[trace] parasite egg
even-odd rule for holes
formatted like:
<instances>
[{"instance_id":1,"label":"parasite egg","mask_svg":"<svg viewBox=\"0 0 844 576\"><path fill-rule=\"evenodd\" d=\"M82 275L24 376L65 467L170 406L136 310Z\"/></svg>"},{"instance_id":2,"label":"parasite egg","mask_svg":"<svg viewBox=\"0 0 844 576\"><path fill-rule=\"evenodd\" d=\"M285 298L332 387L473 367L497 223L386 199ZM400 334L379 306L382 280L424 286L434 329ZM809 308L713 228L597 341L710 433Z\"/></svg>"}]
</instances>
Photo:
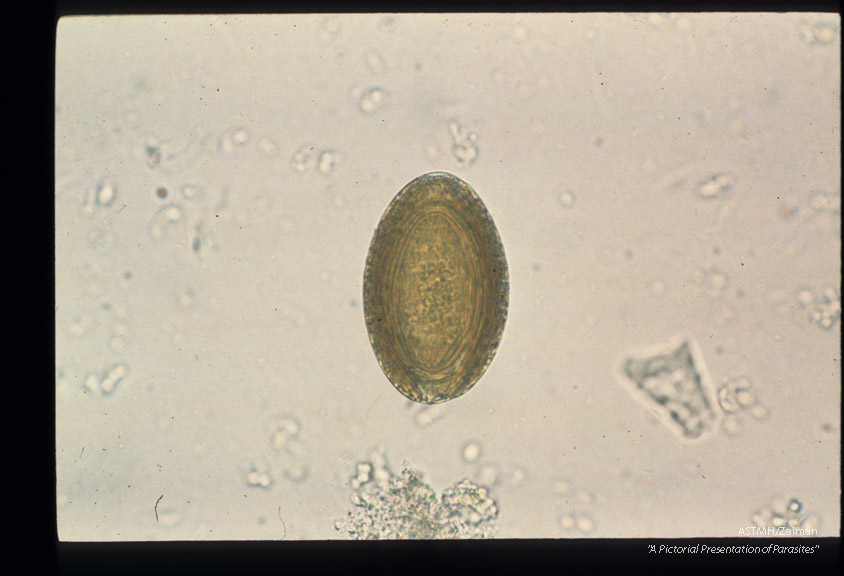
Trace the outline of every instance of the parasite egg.
<instances>
[{"instance_id":1,"label":"parasite egg","mask_svg":"<svg viewBox=\"0 0 844 576\"><path fill-rule=\"evenodd\" d=\"M497 229L486 207L470 185L451 174L436 172L423 175L411 181L394 197L377 226L369 249L364 276L363 295L365 320L371 344L382 370L398 391L411 400L427 404L441 403L463 395L479 380L494 357L502 336L508 310L509 284L506 259Z\"/></svg>"}]
</instances>

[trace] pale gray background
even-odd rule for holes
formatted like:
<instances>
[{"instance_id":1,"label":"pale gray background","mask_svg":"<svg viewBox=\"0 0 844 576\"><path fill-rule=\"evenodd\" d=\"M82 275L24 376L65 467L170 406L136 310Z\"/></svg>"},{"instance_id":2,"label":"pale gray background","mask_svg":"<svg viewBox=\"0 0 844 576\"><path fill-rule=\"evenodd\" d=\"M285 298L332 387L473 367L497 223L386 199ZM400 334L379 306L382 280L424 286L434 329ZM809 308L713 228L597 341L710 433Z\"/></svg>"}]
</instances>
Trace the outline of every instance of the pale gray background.
<instances>
[{"instance_id":1,"label":"pale gray background","mask_svg":"<svg viewBox=\"0 0 844 576\"><path fill-rule=\"evenodd\" d=\"M838 15L510 15L116 17L61 19L57 33L56 122L57 527L62 540L96 540L340 538L332 523L350 508L348 478L378 445L396 472L406 460L439 492L463 478L499 472L490 492L499 504L499 537L569 537L559 518L570 512L590 517L593 536L733 536L775 498L797 496L820 520L820 535L839 534L840 322L824 330L800 304L800 295L840 288L840 25ZM371 235L389 201L408 180L433 169L449 171L473 184L496 221L510 265L511 307L502 344L486 375L470 393L432 412L408 404L381 373L367 338L361 303L363 268ZM664 342L679 332L697 339L714 382L746 375L770 416L695 444L682 444L613 378L612 365L624 351ZM284 460L269 444L274 416L296 415L303 454ZM476 135L477 159L464 166L453 152L452 121ZM122 363L128 372L109 395L86 385L87 377ZM336 162L296 169L292 160L302 146L331 151ZM721 172L732 187L712 197L701 196L697 184ZM483 447L478 462L464 462L461 448L473 439ZM156 223L156 213L169 204L181 209L178 221ZM270 487L249 486L251 466L266 470ZM370 112L360 95L374 87L383 95ZM291 464L308 475L297 483L283 474Z\"/></svg>"}]
</instances>

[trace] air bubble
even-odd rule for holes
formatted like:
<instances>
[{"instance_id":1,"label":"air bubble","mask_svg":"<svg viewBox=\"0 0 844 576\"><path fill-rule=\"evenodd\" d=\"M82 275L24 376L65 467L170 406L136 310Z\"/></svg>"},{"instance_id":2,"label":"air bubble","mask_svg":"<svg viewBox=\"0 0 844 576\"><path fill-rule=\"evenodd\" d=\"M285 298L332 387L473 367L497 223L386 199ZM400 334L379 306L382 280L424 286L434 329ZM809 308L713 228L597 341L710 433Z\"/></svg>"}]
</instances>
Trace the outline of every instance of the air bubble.
<instances>
[{"instance_id":1,"label":"air bubble","mask_svg":"<svg viewBox=\"0 0 844 576\"><path fill-rule=\"evenodd\" d=\"M386 65L383 57L376 51L368 51L364 56L366 64L368 68L371 72L375 74L379 74L384 71Z\"/></svg>"},{"instance_id":2,"label":"air bubble","mask_svg":"<svg viewBox=\"0 0 844 576\"><path fill-rule=\"evenodd\" d=\"M268 467L266 464L261 464L253 463L246 475L246 486L267 489L273 484Z\"/></svg>"},{"instance_id":3,"label":"air bubble","mask_svg":"<svg viewBox=\"0 0 844 576\"><path fill-rule=\"evenodd\" d=\"M86 392L107 396L112 394L129 373L126 363L120 362L105 370L101 375L94 372L88 373L82 382L83 388Z\"/></svg>"},{"instance_id":4,"label":"air bubble","mask_svg":"<svg viewBox=\"0 0 844 576\"><path fill-rule=\"evenodd\" d=\"M826 330L830 330L839 322L841 313L840 294L837 288L829 285L818 298L813 291L805 288L798 291L796 298L800 307L808 311L808 317L810 322Z\"/></svg>"},{"instance_id":5,"label":"air bubble","mask_svg":"<svg viewBox=\"0 0 844 576\"><path fill-rule=\"evenodd\" d=\"M462 456L464 461L469 462L475 462L480 457L481 453L481 447L479 443L473 441L468 443L464 445L462 452Z\"/></svg>"},{"instance_id":6,"label":"air bubble","mask_svg":"<svg viewBox=\"0 0 844 576\"><path fill-rule=\"evenodd\" d=\"M742 377L728 381L719 388L717 394L719 404L722 410L727 413L732 413L753 408L753 407L758 406L755 395L752 390L752 384L748 378Z\"/></svg>"},{"instance_id":7,"label":"air bubble","mask_svg":"<svg viewBox=\"0 0 844 576\"><path fill-rule=\"evenodd\" d=\"M323 20L321 29L324 37L325 38L333 37L339 32L340 28L340 22L338 18L334 16L330 16Z\"/></svg>"},{"instance_id":8,"label":"air bubble","mask_svg":"<svg viewBox=\"0 0 844 576\"><path fill-rule=\"evenodd\" d=\"M756 528L764 528L768 519L763 511L757 511L751 515L751 520Z\"/></svg>"},{"instance_id":9,"label":"air bubble","mask_svg":"<svg viewBox=\"0 0 844 576\"><path fill-rule=\"evenodd\" d=\"M748 413L756 420L763 420L767 419L770 414L769 409L765 405L761 404L755 404L748 409Z\"/></svg>"},{"instance_id":10,"label":"air bubble","mask_svg":"<svg viewBox=\"0 0 844 576\"><path fill-rule=\"evenodd\" d=\"M746 386L739 386L736 390L736 400L742 409L746 409L755 405L756 401L754 393L750 388L749 382L747 382Z\"/></svg>"},{"instance_id":11,"label":"air bubble","mask_svg":"<svg viewBox=\"0 0 844 576\"><path fill-rule=\"evenodd\" d=\"M560 494L566 494L570 491L571 487L570 482L567 480L559 478L552 479L552 487L555 493Z\"/></svg>"},{"instance_id":12,"label":"air bubble","mask_svg":"<svg viewBox=\"0 0 844 576\"><path fill-rule=\"evenodd\" d=\"M572 191L566 190L558 193L557 198L557 203L561 206L568 208L574 205L575 200L575 196Z\"/></svg>"},{"instance_id":13,"label":"air bubble","mask_svg":"<svg viewBox=\"0 0 844 576\"><path fill-rule=\"evenodd\" d=\"M473 134L464 126L456 120L452 120L449 124L448 129L451 136L455 143L458 143L465 140L473 138Z\"/></svg>"},{"instance_id":14,"label":"air bubble","mask_svg":"<svg viewBox=\"0 0 844 576\"><path fill-rule=\"evenodd\" d=\"M580 532L585 533L589 533L593 531L594 527L594 523L590 517L586 516L581 516L577 518L577 527Z\"/></svg>"},{"instance_id":15,"label":"air bubble","mask_svg":"<svg viewBox=\"0 0 844 576\"><path fill-rule=\"evenodd\" d=\"M206 252L210 248L214 247L213 237L209 232L202 222L197 222L193 227L192 231L189 237L189 243L190 249L198 259L200 257L202 252Z\"/></svg>"},{"instance_id":16,"label":"air bubble","mask_svg":"<svg viewBox=\"0 0 844 576\"><path fill-rule=\"evenodd\" d=\"M231 138L232 142L236 145L241 146L248 144L250 137L248 130L242 128L240 129L236 129L232 134Z\"/></svg>"},{"instance_id":17,"label":"air bubble","mask_svg":"<svg viewBox=\"0 0 844 576\"><path fill-rule=\"evenodd\" d=\"M760 528L766 528L789 529L793 531L790 535L803 536L818 536L819 519L813 514L807 513L801 500L795 496L788 499L776 499L770 504L752 515L753 524Z\"/></svg>"},{"instance_id":18,"label":"air bubble","mask_svg":"<svg viewBox=\"0 0 844 576\"><path fill-rule=\"evenodd\" d=\"M480 484L486 486L493 486L497 484L499 479L499 472L496 466L492 464L486 464L479 467L475 475L475 480Z\"/></svg>"},{"instance_id":19,"label":"air bubble","mask_svg":"<svg viewBox=\"0 0 844 576\"><path fill-rule=\"evenodd\" d=\"M715 268L711 267L706 269L696 269L694 277L697 284L703 286L706 291L713 297L717 297L723 294L728 284L728 278L726 275Z\"/></svg>"},{"instance_id":20,"label":"air bubble","mask_svg":"<svg viewBox=\"0 0 844 576\"><path fill-rule=\"evenodd\" d=\"M298 419L292 415L285 415L277 418L272 422L270 427L271 433L271 445L276 450L283 450L290 441L298 437L300 430L300 425Z\"/></svg>"},{"instance_id":21,"label":"air bubble","mask_svg":"<svg viewBox=\"0 0 844 576\"><path fill-rule=\"evenodd\" d=\"M181 290L176 293L176 300L179 306L183 308L187 308L191 307L194 301L195 295L194 291L190 287L185 289Z\"/></svg>"},{"instance_id":22,"label":"air bubble","mask_svg":"<svg viewBox=\"0 0 844 576\"><path fill-rule=\"evenodd\" d=\"M229 155L233 153L235 148L235 144L232 139L232 136L228 134L224 134L220 140L220 149L224 154Z\"/></svg>"},{"instance_id":23,"label":"air bubble","mask_svg":"<svg viewBox=\"0 0 844 576\"><path fill-rule=\"evenodd\" d=\"M596 499L593 493L584 489L578 489L575 494L571 494L573 485L567 480L558 477L552 480L555 496L558 501L554 507L557 508L561 503L568 507L564 514L557 517L558 522L565 531L577 531L584 534L589 533L594 529L594 523L589 513ZM626 474L620 472L619 476L624 477L629 476L629 470Z\"/></svg>"},{"instance_id":24,"label":"air bubble","mask_svg":"<svg viewBox=\"0 0 844 576\"><path fill-rule=\"evenodd\" d=\"M478 158L478 150L477 146L473 144L467 145L460 144L462 145L455 144L452 148L453 155L458 161L461 166L469 166Z\"/></svg>"},{"instance_id":25,"label":"air bubble","mask_svg":"<svg viewBox=\"0 0 844 576\"><path fill-rule=\"evenodd\" d=\"M114 307L114 314L115 318L122 319L124 320L128 318L129 314L128 309L126 305L121 303L117 303Z\"/></svg>"},{"instance_id":26,"label":"air bubble","mask_svg":"<svg viewBox=\"0 0 844 576\"><path fill-rule=\"evenodd\" d=\"M291 159L291 165L296 172L303 172L314 167L316 163L316 154L314 146L309 144L305 144L298 149L293 155Z\"/></svg>"},{"instance_id":27,"label":"air bubble","mask_svg":"<svg viewBox=\"0 0 844 576\"><path fill-rule=\"evenodd\" d=\"M800 527L806 535L815 536L817 535L817 531L820 526L820 522L818 517L814 515L808 515L803 518L801 522Z\"/></svg>"},{"instance_id":28,"label":"air bubble","mask_svg":"<svg viewBox=\"0 0 844 576\"><path fill-rule=\"evenodd\" d=\"M157 138L150 136L146 141L139 154L149 168L154 169L161 169L166 172L173 173L182 171L196 161L201 151L200 145L202 141L198 134L202 132L198 127L193 130L184 132L179 141L175 142L160 142Z\"/></svg>"},{"instance_id":29,"label":"air bubble","mask_svg":"<svg viewBox=\"0 0 844 576\"><path fill-rule=\"evenodd\" d=\"M506 479L506 485L513 488L517 488L523 484L527 476L525 471L520 467L516 467L509 472Z\"/></svg>"},{"instance_id":30,"label":"air bubble","mask_svg":"<svg viewBox=\"0 0 844 576\"><path fill-rule=\"evenodd\" d=\"M127 339L126 336L128 329L126 325L122 323L117 323L112 328L112 336L110 342L110 348L117 353L122 353Z\"/></svg>"},{"instance_id":31,"label":"air bubble","mask_svg":"<svg viewBox=\"0 0 844 576\"><path fill-rule=\"evenodd\" d=\"M117 188L113 181L107 179L98 183L96 190L96 202L99 206L106 207L111 206L117 196Z\"/></svg>"},{"instance_id":32,"label":"air bubble","mask_svg":"<svg viewBox=\"0 0 844 576\"><path fill-rule=\"evenodd\" d=\"M698 194L703 198L714 198L726 195L731 191L735 184L735 177L729 173L717 173L698 184Z\"/></svg>"},{"instance_id":33,"label":"air bubble","mask_svg":"<svg viewBox=\"0 0 844 576\"><path fill-rule=\"evenodd\" d=\"M833 42L838 35L838 27L830 24L819 24L815 26L815 39L818 44L829 44Z\"/></svg>"},{"instance_id":34,"label":"air bubble","mask_svg":"<svg viewBox=\"0 0 844 576\"><path fill-rule=\"evenodd\" d=\"M97 249L105 247L111 244L113 239L110 230L98 227L95 227L90 230L87 237L89 245L92 248Z\"/></svg>"},{"instance_id":35,"label":"air bubble","mask_svg":"<svg viewBox=\"0 0 844 576\"><path fill-rule=\"evenodd\" d=\"M424 145L424 154L427 159L433 161L437 160L440 154L440 151L437 145L432 143Z\"/></svg>"},{"instance_id":36,"label":"air bubble","mask_svg":"<svg viewBox=\"0 0 844 576\"><path fill-rule=\"evenodd\" d=\"M594 501L594 496L589 492L584 490L580 490L577 494L577 498L580 503L586 505L590 504Z\"/></svg>"},{"instance_id":37,"label":"air bubble","mask_svg":"<svg viewBox=\"0 0 844 576\"><path fill-rule=\"evenodd\" d=\"M99 386L100 380L98 376L94 373L88 373L83 380L82 385L85 392L96 393L100 392Z\"/></svg>"},{"instance_id":38,"label":"air bubble","mask_svg":"<svg viewBox=\"0 0 844 576\"><path fill-rule=\"evenodd\" d=\"M303 444L298 440L294 438L290 438L285 444L283 448L286 454L295 458L301 458L305 453L305 448Z\"/></svg>"},{"instance_id":39,"label":"air bubble","mask_svg":"<svg viewBox=\"0 0 844 576\"><path fill-rule=\"evenodd\" d=\"M222 148L221 140L219 138L212 136L205 136L201 138L200 147L206 152L210 154L216 154L220 152Z\"/></svg>"},{"instance_id":40,"label":"air bubble","mask_svg":"<svg viewBox=\"0 0 844 576\"><path fill-rule=\"evenodd\" d=\"M812 313L812 320L816 322L822 328L829 330L839 321L841 313L840 295L838 289L833 287L829 287L824 290L819 307Z\"/></svg>"},{"instance_id":41,"label":"air bubble","mask_svg":"<svg viewBox=\"0 0 844 576\"><path fill-rule=\"evenodd\" d=\"M180 523L181 519L181 514L175 508L167 506L159 506L156 508L157 518L157 525L164 527L171 527Z\"/></svg>"},{"instance_id":42,"label":"air bubble","mask_svg":"<svg viewBox=\"0 0 844 576\"><path fill-rule=\"evenodd\" d=\"M197 253L201 250L203 242L202 241L202 237L198 234L198 230L195 230L195 233L191 241L190 245L193 252Z\"/></svg>"},{"instance_id":43,"label":"air bubble","mask_svg":"<svg viewBox=\"0 0 844 576\"><path fill-rule=\"evenodd\" d=\"M362 93L358 98L358 108L365 114L370 115L384 108L389 100L389 92L383 88L377 87L372 87Z\"/></svg>"},{"instance_id":44,"label":"air bubble","mask_svg":"<svg viewBox=\"0 0 844 576\"><path fill-rule=\"evenodd\" d=\"M154 169L160 166L162 155L161 147L156 143L149 142L144 147L144 154L147 166Z\"/></svg>"},{"instance_id":45,"label":"air bubble","mask_svg":"<svg viewBox=\"0 0 844 576\"><path fill-rule=\"evenodd\" d=\"M68 324L68 329L71 334L78 337L83 337L88 333L91 327L92 321L89 315L85 314L86 315L74 316Z\"/></svg>"},{"instance_id":46,"label":"air bubble","mask_svg":"<svg viewBox=\"0 0 844 576\"><path fill-rule=\"evenodd\" d=\"M302 461L306 451L299 437L301 428L298 418L290 413L276 417L270 424L270 444L275 453L276 457L280 459L280 464L284 478L295 483L303 483L308 477L308 468Z\"/></svg>"},{"instance_id":47,"label":"air bubble","mask_svg":"<svg viewBox=\"0 0 844 576\"><path fill-rule=\"evenodd\" d=\"M420 405L411 401L407 401L415 411L415 422L420 427L427 427L439 420L446 414L445 404L429 405Z\"/></svg>"},{"instance_id":48,"label":"air bubble","mask_svg":"<svg viewBox=\"0 0 844 576\"><path fill-rule=\"evenodd\" d=\"M373 480L377 483L382 484L387 480L388 480L391 474L388 464L385 452L382 448L378 448L370 454L370 461L373 467Z\"/></svg>"},{"instance_id":49,"label":"air bubble","mask_svg":"<svg viewBox=\"0 0 844 576\"><path fill-rule=\"evenodd\" d=\"M267 156L274 156L277 152L277 147L275 143L271 139L267 138L262 138L260 141L258 146L260 151Z\"/></svg>"},{"instance_id":50,"label":"air bubble","mask_svg":"<svg viewBox=\"0 0 844 576\"><path fill-rule=\"evenodd\" d=\"M337 152L330 150L325 150L320 153L317 165L317 170L321 173L326 175L330 173L341 157Z\"/></svg>"},{"instance_id":51,"label":"air bubble","mask_svg":"<svg viewBox=\"0 0 844 576\"><path fill-rule=\"evenodd\" d=\"M299 463L294 463L284 467L283 472L285 479L295 483L302 483L306 481L308 476L308 469L306 465Z\"/></svg>"},{"instance_id":52,"label":"air bubble","mask_svg":"<svg viewBox=\"0 0 844 576\"><path fill-rule=\"evenodd\" d=\"M129 133L133 132L138 129L140 123L139 121L141 116L138 110L133 109L129 109L122 114L120 121L121 126Z\"/></svg>"},{"instance_id":53,"label":"air bubble","mask_svg":"<svg viewBox=\"0 0 844 576\"><path fill-rule=\"evenodd\" d=\"M180 206L171 204L160 208L155 214L151 223L148 231L153 240L158 241L171 240L178 240L182 241L184 239L183 216L183 212Z\"/></svg>"},{"instance_id":54,"label":"air bubble","mask_svg":"<svg viewBox=\"0 0 844 576\"><path fill-rule=\"evenodd\" d=\"M355 475L351 478L350 483L353 489L357 489L366 484L372 480L372 465L368 462L361 462L356 465L356 470Z\"/></svg>"},{"instance_id":55,"label":"air bubble","mask_svg":"<svg viewBox=\"0 0 844 576\"><path fill-rule=\"evenodd\" d=\"M391 16L388 16L381 19L379 23L379 26L386 31L392 32L396 27L396 22L395 18Z\"/></svg>"},{"instance_id":56,"label":"air bubble","mask_svg":"<svg viewBox=\"0 0 844 576\"><path fill-rule=\"evenodd\" d=\"M809 204L812 209L817 212L823 212L835 214L840 214L841 206L841 200L840 195L822 192L814 192L809 200Z\"/></svg>"},{"instance_id":57,"label":"air bubble","mask_svg":"<svg viewBox=\"0 0 844 576\"><path fill-rule=\"evenodd\" d=\"M367 490L373 489L377 487L385 488L392 474L387 464L386 456L381 448L374 449L369 457L369 461L360 462L356 464L354 476L351 477L349 483L354 491L363 488ZM357 499L354 495L359 492L353 492L353 496L353 500Z\"/></svg>"},{"instance_id":58,"label":"air bubble","mask_svg":"<svg viewBox=\"0 0 844 576\"><path fill-rule=\"evenodd\" d=\"M588 515L579 515L571 513L566 513L558 516L558 523L563 530L569 532L579 532L583 534L590 534L594 529L594 521Z\"/></svg>"},{"instance_id":59,"label":"air bubble","mask_svg":"<svg viewBox=\"0 0 844 576\"><path fill-rule=\"evenodd\" d=\"M734 413L729 413L724 416L721 423L721 427L725 434L731 437L737 436L742 432L744 425L742 417Z\"/></svg>"},{"instance_id":60,"label":"air bubble","mask_svg":"<svg viewBox=\"0 0 844 576\"><path fill-rule=\"evenodd\" d=\"M448 130L453 142L452 151L453 155L461 166L468 166L475 162L479 154L476 134L465 127L459 122L454 120L449 123Z\"/></svg>"},{"instance_id":61,"label":"air bubble","mask_svg":"<svg viewBox=\"0 0 844 576\"><path fill-rule=\"evenodd\" d=\"M791 222L795 221L800 213L799 207L792 205L788 205L780 208L779 213L781 219L786 222Z\"/></svg>"},{"instance_id":62,"label":"air bubble","mask_svg":"<svg viewBox=\"0 0 844 576\"><path fill-rule=\"evenodd\" d=\"M184 199L193 202L198 202L203 200L206 196L204 191L201 186L191 184L187 184L182 186L181 190L181 194Z\"/></svg>"},{"instance_id":63,"label":"air bubble","mask_svg":"<svg viewBox=\"0 0 844 576\"><path fill-rule=\"evenodd\" d=\"M55 370L55 374L56 390L64 392L68 387L68 377L67 372L65 367L57 365Z\"/></svg>"},{"instance_id":64,"label":"air bubble","mask_svg":"<svg viewBox=\"0 0 844 576\"><path fill-rule=\"evenodd\" d=\"M736 399L734 388L728 385L724 385L719 388L717 395L720 407L725 413L731 413L739 411L740 407Z\"/></svg>"},{"instance_id":65,"label":"air bubble","mask_svg":"<svg viewBox=\"0 0 844 576\"><path fill-rule=\"evenodd\" d=\"M81 205L79 209L83 215L90 216L96 212L97 198L97 194L96 187L88 187L84 193Z\"/></svg>"},{"instance_id":66,"label":"air bubble","mask_svg":"<svg viewBox=\"0 0 844 576\"><path fill-rule=\"evenodd\" d=\"M839 28L837 24L822 22L814 23L802 22L798 29L798 33L801 40L811 45L827 45L832 43L837 37L839 32Z\"/></svg>"},{"instance_id":67,"label":"air bubble","mask_svg":"<svg viewBox=\"0 0 844 576\"><path fill-rule=\"evenodd\" d=\"M116 389L118 385L128 374L128 368L126 364L121 362L106 370L100 382L100 388L102 395L106 396L112 394Z\"/></svg>"},{"instance_id":68,"label":"air bubble","mask_svg":"<svg viewBox=\"0 0 844 576\"><path fill-rule=\"evenodd\" d=\"M803 288L805 289L800 289L797 293L796 298L799 304L804 307L811 305L814 301L815 297L813 291Z\"/></svg>"}]
</instances>

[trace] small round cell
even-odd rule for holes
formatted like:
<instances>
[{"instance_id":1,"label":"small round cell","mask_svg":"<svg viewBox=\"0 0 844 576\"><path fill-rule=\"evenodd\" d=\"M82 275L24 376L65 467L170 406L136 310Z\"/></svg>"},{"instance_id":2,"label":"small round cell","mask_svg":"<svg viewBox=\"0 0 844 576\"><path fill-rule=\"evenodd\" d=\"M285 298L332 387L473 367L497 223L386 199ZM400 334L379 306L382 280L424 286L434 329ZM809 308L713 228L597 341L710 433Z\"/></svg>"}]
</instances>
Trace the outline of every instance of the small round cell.
<instances>
[{"instance_id":1,"label":"small round cell","mask_svg":"<svg viewBox=\"0 0 844 576\"><path fill-rule=\"evenodd\" d=\"M411 400L427 404L441 403L463 395L477 383L493 359L500 342L507 316L509 293L507 262L497 229L485 205L470 185L451 174L436 172L423 175L409 182L392 200L377 226L369 249L364 276L363 295L365 322L375 355L384 373L398 391Z\"/></svg>"}]
</instances>

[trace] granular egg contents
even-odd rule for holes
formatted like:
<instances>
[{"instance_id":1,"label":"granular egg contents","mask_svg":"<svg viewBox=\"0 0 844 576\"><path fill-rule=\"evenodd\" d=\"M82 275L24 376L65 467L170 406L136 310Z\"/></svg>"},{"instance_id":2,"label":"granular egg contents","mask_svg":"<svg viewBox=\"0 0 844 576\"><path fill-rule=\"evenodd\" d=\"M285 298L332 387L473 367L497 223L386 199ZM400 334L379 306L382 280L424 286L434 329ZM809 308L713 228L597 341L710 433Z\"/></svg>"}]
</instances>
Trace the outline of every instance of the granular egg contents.
<instances>
[{"instance_id":1,"label":"granular egg contents","mask_svg":"<svg viewBox=\"0 0 844 576\"><path fill-rule=\"evenodd\" d=\"M431 173L412 180L396 195L378 224L368 254L364 279L364 312L371 344L384 373L399 392L414 401L429 404L444 402L465 394L482 376L495 355L506 321L509 293L507 263L496 227L484 204L470 186L450 173Z\"/></svg>"}]
</instances>

